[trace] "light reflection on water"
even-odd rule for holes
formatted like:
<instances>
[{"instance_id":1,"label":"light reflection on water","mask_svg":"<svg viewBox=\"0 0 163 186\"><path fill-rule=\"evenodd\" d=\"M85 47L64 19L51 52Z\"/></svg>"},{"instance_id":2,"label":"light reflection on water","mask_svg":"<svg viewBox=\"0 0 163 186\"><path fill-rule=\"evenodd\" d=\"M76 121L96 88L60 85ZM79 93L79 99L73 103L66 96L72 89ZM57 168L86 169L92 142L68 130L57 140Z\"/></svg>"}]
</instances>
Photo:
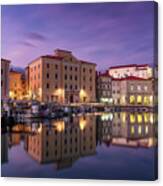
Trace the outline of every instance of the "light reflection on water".
<instances>
[{"instance_id":1,"label":"light reflection on water","mask_svg":"<svg viewBox=\"0 0 163 186\"><path fill-rule=\"evenodd\" d=\"M38 177L88 178L101 179L142 179L149 180L154 179L154 171L157 140L157 115L152 113L138 113L116 112L114 113L88 114L74 117L69 117L51 121L47 120L43 122L34 122L27 124L18 124L9 129L7 133L4 129L1 137L2 149L1 157L2 159L2 176Z\"/></svg>"}]
</instances>

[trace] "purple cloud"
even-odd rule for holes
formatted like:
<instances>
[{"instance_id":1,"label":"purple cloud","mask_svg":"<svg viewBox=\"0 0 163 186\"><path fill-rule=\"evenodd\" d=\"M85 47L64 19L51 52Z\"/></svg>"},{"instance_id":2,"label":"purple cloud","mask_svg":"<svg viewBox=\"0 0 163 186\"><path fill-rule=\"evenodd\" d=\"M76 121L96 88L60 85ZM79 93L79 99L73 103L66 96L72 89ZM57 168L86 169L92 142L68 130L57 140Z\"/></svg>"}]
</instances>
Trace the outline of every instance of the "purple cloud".
<instances>
[{"instance_id":1,"label":"purple cloud","mask_svg":"<svg viewBox=\"0 0 163 186\"><path fill-rule=\"evenodd\" d=\"M32 48L38 47L32 43L31 43L27 41L23 41L18 43L21 43L19 44L29 47L34 47Z\"/></svg>"},{"instance_id":2,"label":"purple cloud","mask_svg":"<svg viewBox=\"0 0 163 186\"><path fill-rule=\"evenodd\" d=\"M36 32L30 32L25 34L26 38L31 40L42 41L40 42L45 41L47 40L47 37L44 35Z\"/></svg>"},{"instance_id":3,"label":"purple cloud","mask_svg":"<svg viewBox=\"0 0 163 186\"><path fill-rule=\"evenodd\" d=\"M41 55L53 53L53 50L57 48L65 48L72 51L77 58L90 61L97 63L97 69L106 69L113 65L117 65L133 63L141 64L146 63L152 64L154 53L153 47L154 35L154 2L150 2L110 3L67 4L19 5L2 6L2 56L10 59L17 65L25 66L33 59ZM36 50L32 50L34 46ZM20 60L22 64L18 64Z\"/></svg>"}]
</instances>

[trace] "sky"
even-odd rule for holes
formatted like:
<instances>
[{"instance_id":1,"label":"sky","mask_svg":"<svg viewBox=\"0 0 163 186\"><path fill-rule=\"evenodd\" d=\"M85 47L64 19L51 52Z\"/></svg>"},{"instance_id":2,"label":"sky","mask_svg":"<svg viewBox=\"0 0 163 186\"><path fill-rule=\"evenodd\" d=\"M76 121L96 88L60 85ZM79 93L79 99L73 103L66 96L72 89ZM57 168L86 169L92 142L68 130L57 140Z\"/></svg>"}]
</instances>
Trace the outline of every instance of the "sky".
<instances>
[{"instance_id":1,"label":"sky","mask_svg":"<svg viewBox=\"0 0 163 186\"><path fill-rule=\"evenodd\" d=\"M22 67L26 67L29 62L42 55L53 54L56 48L70 50L77 58L91 62L96 63L98 71L107 69L111 66L127 64L153 64L153 46L154 14L154 3L152 2L109 3L81 4L53 4L31 5L3 5L1 8L2 29L1 34L1 40L2 44L1 53L2 57L11 60L13 65Z\"/></svg>"}]
</instances>

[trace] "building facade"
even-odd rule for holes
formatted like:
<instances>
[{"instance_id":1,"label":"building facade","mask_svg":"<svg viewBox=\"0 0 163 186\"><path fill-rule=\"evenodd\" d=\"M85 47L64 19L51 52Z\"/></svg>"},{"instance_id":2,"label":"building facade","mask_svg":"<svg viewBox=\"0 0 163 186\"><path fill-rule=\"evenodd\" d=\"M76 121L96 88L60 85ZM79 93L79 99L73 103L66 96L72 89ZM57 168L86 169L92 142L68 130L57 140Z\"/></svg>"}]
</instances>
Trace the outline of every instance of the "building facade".
<instances>
[{"instance_id":1,"label":"building facade","mask_svg":"<svg viewBox=\"0 0 163 186\"><path fill-rule=\"evenodd\" d=\"M97 87L97 94L96 92L98 102L112 104L112 78L108 75L107 71L106 73L97 73L97 84L96 89Z\"/></svg>"},{"instance_id":2,"label":"building facade","mask_svg":"<svg viewBox=\"0 0 163 186\"><path fill-rule=\"evenodd\" d=\"M138 65L136 64L132 64L130 65L114 66L109 68L108 73L111 77L116 78L123 78L131 76L139 77L141 78L148 79L153 77L153 71L151 67L147 64Z\"/></svg>"},{"instance_id":3,"label":"building facade","mask_svg":"<svg viewBox=\"0 0 163 186\"><path fill-rule=\"evenodd\" d=\"M5 59L1 59L1 97L2 101L4 99L8 99L9 95L9 73L10 61Z\"/></svg>"},{"instance_id":4,"label":"building facade","mask_svg":"<svg viewBox=\"0 0 163 186\"><path fill-rule=\"evenodd\" d=\"M153 82L154 82L152 78L150 79L144 79L136 77L129 77L125 78L117 79L112 79L112 93L113 103L114 105L129 106L153 106L154 102L154 89Z\"/></svg>"},{"instance_id":5,"label":"building facade","mask_svg":"<svg viewBox=\"0 0 163 186\"><path fill-rule=\"evenodd\" d=\"M29 98L30 98L45 102L71 103L90 102L96 102L96 85L95 81L96 77L96 64L90 63L85 61L79 60L73 55L71 51L56 49L54 55L50 55L42 56L30 63L26 69L28 78L28 86Z\"/></svg>"},{"instance_id":6,"label":"building facade","mask_svg":"<svg viewBox=\"0 0 163 186\"><path fill-rule=\"evenodd\" d=\"M26 91L25 77L23 73L18 71L16 71L12 69L11 69L9 73L9 97L12 99L16 100L20 100L25 99Z\"/></svg>"}]
</instances>

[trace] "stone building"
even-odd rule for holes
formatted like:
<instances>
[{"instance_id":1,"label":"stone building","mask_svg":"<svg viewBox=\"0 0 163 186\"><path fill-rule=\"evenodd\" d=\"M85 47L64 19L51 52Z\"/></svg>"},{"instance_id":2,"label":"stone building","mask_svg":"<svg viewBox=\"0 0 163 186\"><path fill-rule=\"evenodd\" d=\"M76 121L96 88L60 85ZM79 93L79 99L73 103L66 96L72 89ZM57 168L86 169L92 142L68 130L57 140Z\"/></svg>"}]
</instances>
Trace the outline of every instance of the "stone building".
<instances>
[{"instance_id":1,"label":"stone building","mask_svg":"<svg viewBox=\"0 0 163 186\"><path fill-rule=\"evenodd\" d=\"M9 73L9 97L12 99L17 100L21 100L25 99L26 91L25 77L23 73L15 70L11 69Z\"/></svg>"},{"instance_id":2,"label":"stone building","mask_svg":"<svg viewBox=\"0 0 163 186\"><path fill-rule=\"evenodd\" d=\"M9 73L10 61L5 59L1 59L1 98L2 100L7 99L8 99L9 95Z\"/></svg>"},{"instance_id":3,"label":"stone building","mask_svg":"<svg viewBox=\"0 0 163 186\"><path fill-rule=\"evenodd\" d=\"M31 62L26 69L26 73L28 77L29 82L28 83L28 87L29 98L30 98L45 102L71 103L90 102L96 102L96 86L95 82L96 74L96 64L77 59L72 53L71 51L56 49L54 55L48 55L42 56Z\"/></svg>"},{"instance_id":4,"label":"stone building","mask_svg":"<svg viewBox=\"0 0 163 186\"><path fill-rule=\"evenodd\" d=\"M114 105L129 106L153 106L154 102L153 103L154 93L154 89L153 84L154 82L152 78L150 79L146 79L135 77L128 77L126 78L117 79L113 78L112 81L112 93L113 103Z\"/></svg>"},{"instance_id":5,"label":"stone building","mask_svg":"<svg viewBox=\"0 0 163 186\"><path fill-rule=\"evenodd\" d=\"M97 84L96 88L97 90L96 94L97 96L97 100L98 102L112 104L112 79L108 74L107 72L103 73L97 73Z\"/></svg>"}]
</instances>

